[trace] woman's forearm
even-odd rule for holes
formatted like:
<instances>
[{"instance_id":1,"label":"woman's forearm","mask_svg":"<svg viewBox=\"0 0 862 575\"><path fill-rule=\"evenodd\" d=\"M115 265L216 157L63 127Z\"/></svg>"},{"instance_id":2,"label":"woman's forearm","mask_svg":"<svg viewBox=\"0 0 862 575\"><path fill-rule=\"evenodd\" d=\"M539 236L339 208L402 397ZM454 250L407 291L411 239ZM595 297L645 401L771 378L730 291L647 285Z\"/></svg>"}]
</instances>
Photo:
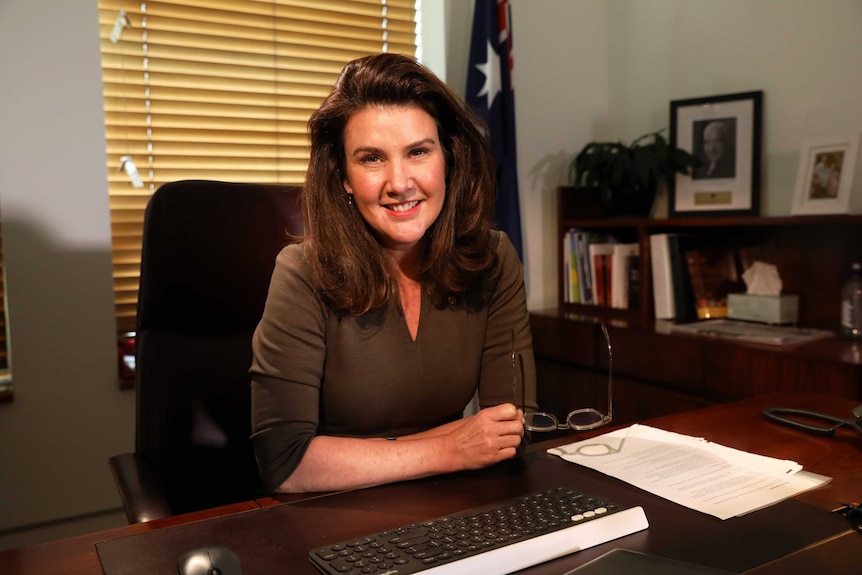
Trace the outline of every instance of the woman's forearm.
<instances>
[{"instance_id":1,"label":"woman's forearm","mask_svg":"<svg viewBox=\"0 0 862 575\"><path fill-rule=\"evenodd\" d=\"M481 410L478 414L445 424L434 429L390 441L378 438L369 439L317 436L312 439L299 465L277 490L281 492L305 492L343 490L368 487L398 481L408 480L461 470L485 467L514 456L523 435L523 413L510 403Z\"/></svg>"},{"instance_id":2,"label":"woman's forearm","mask_svg":"<svg viewBox=\"0 0 862 575\"><path fill-rule=\"evenodd\" d=\"M439 434L415 439L402 438L396 441L318 436L312 440L298 467L277 490L283 492L306 492L342 490L369 487L391 482L414 479L455 470L446 457L445 435Z\"/></svg>"}]
</instances>

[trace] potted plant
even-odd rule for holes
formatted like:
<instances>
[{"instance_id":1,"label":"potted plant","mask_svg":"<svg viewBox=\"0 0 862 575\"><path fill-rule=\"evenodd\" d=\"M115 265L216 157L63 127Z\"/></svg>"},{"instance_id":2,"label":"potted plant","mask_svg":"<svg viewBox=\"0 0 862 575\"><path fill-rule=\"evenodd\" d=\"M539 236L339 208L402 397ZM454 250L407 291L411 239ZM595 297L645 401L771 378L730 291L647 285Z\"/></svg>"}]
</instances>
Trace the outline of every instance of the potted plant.
<instances>
[{"instance_id":1,"label":"potted plant","mask_svg":"<svg viewBox=\"0 0 862 575\"><path fill-rule=\"evenodd\" d=\"M593 142L586 145L570 164L570 177L574 188L598 194L606 215L649 215L659 182L668 181L677 173L688 174L692 168L700 165L700 161L687 151L669 145L665 138L658 131L640 136L629 145L623 143Z\"/></svg>"}]
</instances>

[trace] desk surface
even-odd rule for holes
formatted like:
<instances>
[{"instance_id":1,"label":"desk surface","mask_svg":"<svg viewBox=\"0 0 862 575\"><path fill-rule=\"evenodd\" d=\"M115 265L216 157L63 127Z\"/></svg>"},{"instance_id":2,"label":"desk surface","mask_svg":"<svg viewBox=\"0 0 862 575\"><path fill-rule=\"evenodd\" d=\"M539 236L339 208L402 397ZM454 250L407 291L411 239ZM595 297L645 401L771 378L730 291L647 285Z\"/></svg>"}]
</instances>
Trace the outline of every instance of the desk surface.
<instances>
[{"instance_id":1,"label":"desk surface","mask_svg":"<svg viewBox=\"0 0 862 575\"><path fill-rule=\"evenodd\" d=\"M257 573L317 573L306 558L312 547L494 502L556 484L568 485L630 505L643 505L652 526L646 531L530 569L531 574L560 574L617 546L758 574L805 572L799 566L820 564L828 556L836 573L857 571L858 534L848 530L843 518L826 512L841 502L862 500L862 487L857 480L862 469L862 437L849 431L831 439L813 436L766 421L759 414L765 406L803 407L845 417L856 404L851 400L823 396L783 394L658 418L644 423L672 431L704 437L715 442L756 453L798 461L808 470L834 477L829 485L744 517L722 521L657 498L624 483L544 453L547 447L572 441L573 436L537 443L529 448L523 462L503 464L480 472L454 474L370 489L308 497L279 496L96 533L0 553L0 573L15 575L45 574L92 575L103 574L102 563L112 569L121 564L124 573L175 573L176 558L184 551L205 544L225 544L236 549L244 563L246 575Z\"/></svg>"}]
</instances>

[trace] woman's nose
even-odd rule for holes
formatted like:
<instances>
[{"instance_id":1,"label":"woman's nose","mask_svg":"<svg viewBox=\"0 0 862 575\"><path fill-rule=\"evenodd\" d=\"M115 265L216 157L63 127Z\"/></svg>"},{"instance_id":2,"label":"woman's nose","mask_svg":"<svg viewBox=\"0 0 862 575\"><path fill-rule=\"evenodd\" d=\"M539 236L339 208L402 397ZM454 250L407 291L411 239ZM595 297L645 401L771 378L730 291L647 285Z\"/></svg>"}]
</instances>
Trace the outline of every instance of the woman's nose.
<instances>
[{"instance_id":1,"label":"woman's nose","mask_svg":"<svg viewBox=\"0 0 862 575\"><path fill-rule=\"evenodd\" d=\"M405 162L399 161L392 161L390 166L388 182L390 191L397 193L402 193L411 189L413 185L413 180L410 168Z\"/></svg>"}]
</instances>

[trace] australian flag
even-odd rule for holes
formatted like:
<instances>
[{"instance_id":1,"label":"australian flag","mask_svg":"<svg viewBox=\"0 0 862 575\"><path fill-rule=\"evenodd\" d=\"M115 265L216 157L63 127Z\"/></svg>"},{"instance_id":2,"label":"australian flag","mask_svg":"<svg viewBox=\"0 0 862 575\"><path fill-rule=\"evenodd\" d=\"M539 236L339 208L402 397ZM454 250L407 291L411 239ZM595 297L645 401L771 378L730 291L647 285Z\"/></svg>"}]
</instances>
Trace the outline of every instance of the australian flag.
<instances>
[{"instance_id":1,"label":"australian flag","mask_svg":"<svg viewBox=\"0 0 862 575\"><path fill-rule=\"evenodd\" d=\"M511 77L513 63L512 46L511 11L508 0L476 0L475 5L466 92L466 101L485 118L490 130L491 142L496 166L497 196L495 220L498 227L507 233L523 261L517 170L514 94Z\"/></svg>"}]
</instances>

